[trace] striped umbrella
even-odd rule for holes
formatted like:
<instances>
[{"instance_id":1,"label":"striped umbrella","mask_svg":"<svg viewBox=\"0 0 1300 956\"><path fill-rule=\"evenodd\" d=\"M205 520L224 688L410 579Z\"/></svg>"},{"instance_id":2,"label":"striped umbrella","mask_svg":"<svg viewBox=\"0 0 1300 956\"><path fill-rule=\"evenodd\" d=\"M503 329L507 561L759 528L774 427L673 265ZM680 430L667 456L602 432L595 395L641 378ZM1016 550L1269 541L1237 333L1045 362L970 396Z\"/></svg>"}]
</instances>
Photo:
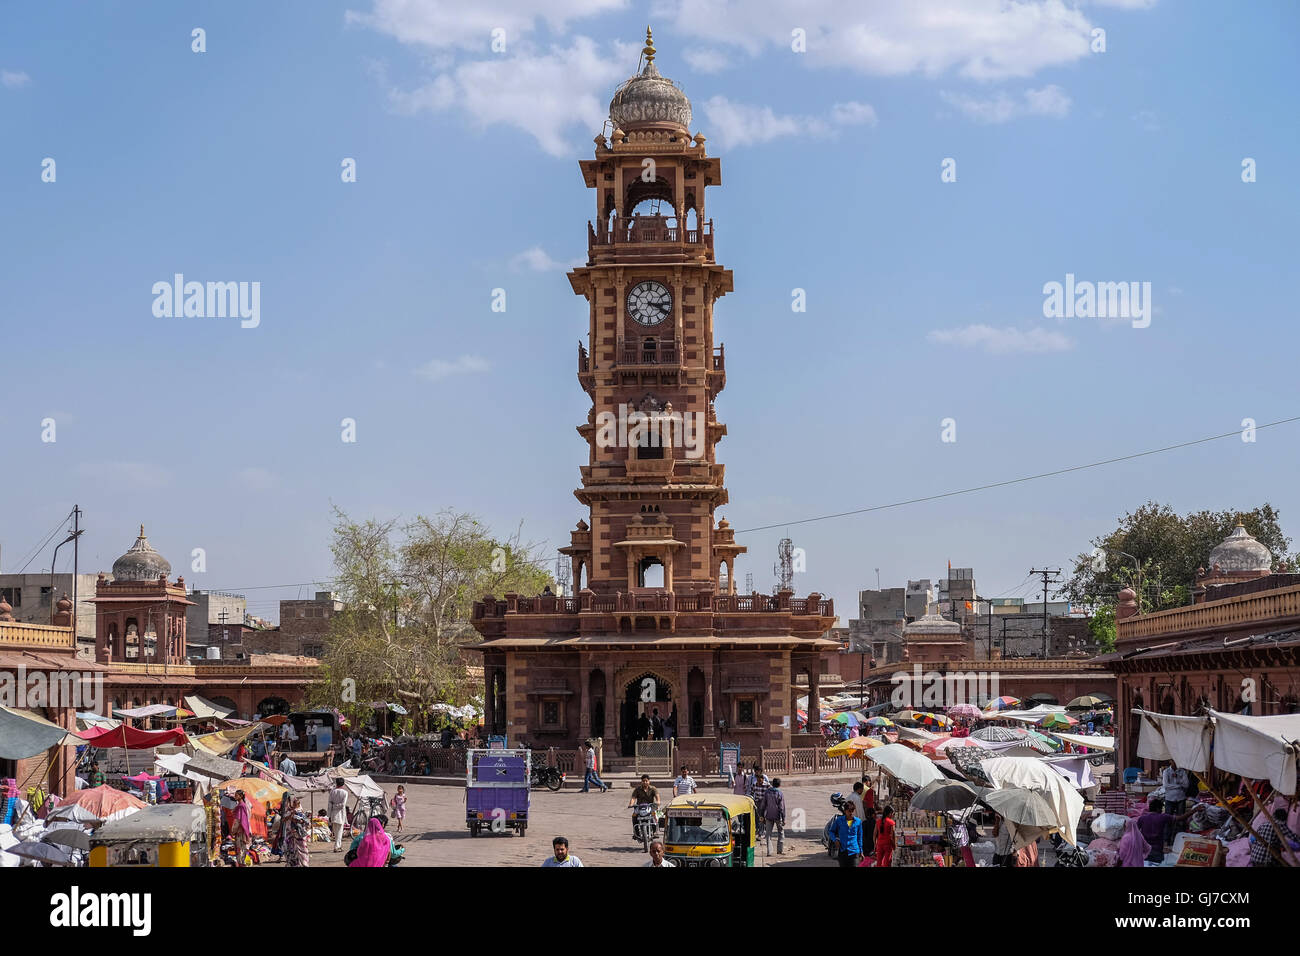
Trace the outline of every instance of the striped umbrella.
<instances>
[{"instance_id":1,"label":"striped umbrella","mask_svg":"<svg viewBox=\"0 0 1300 956\"><path fill-rule=\"evenodd\" d=\"M1002 696L991 701L986 705L985 712L1006 710L1014 708L1019 706L1021 702L1018 698L1007 696Z\"/></svg>"},{"instance_id":2,"label":"striped umbrella","mask_svg":"<svg viewBox=\"0 0 1300 956\"><path fill-rule=\"evenodd\" d=\"M1027 731L1017 728L1011 728L999 726L988 726L972 732L971 737L989 742L1009 742L1024 739L1027 735Z\"/></svg>"}]
</instances>

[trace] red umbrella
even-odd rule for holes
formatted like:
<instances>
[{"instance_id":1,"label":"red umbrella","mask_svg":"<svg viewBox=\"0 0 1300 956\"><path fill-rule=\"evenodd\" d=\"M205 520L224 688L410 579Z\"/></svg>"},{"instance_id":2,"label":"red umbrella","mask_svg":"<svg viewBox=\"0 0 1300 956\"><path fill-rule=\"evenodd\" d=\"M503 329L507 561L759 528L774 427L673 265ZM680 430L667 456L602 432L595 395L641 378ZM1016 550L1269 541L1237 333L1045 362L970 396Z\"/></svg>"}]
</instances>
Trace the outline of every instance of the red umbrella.
<instances>
[{"instance_id":1,"label":"red umbrella","mask_svg":"<svg viewBox=\"0 0 1300 956\"><path fill-rule=\"evenodd\" d=\"M126 792L106 785L102 785L90 789L73 791L62 805L74 804L92 813L102 820L106 820L114 814L126 810L146 808L148 804Z\"/></svg>"}]
</instances>

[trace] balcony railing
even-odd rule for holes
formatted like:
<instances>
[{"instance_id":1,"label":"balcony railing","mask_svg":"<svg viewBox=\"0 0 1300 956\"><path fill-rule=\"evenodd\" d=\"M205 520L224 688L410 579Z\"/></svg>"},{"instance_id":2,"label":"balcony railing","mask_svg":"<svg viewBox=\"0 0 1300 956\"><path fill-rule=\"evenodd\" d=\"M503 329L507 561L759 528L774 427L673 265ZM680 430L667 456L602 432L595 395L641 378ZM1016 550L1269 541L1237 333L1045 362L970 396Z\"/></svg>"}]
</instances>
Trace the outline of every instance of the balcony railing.
<instances>
[{"instance_id":1,"label":"balcony railing","mask_svg":"<svg viewBox=\"0 0 1300 956\"><path fill-rule=\"evenodd\" d=\"M637 592L590 595L587 610L604 613L646 611L736 614L784 611L796 615L834 616L833 599L790 598L783 601L782 595L683 594L667 591ZM536 614L576 614L583 610L583 596L565 597L552 596L530 597L508 595L506 599L475 602L474 619L503 617L509 613Z\"/></svg>"},{"instance_id":2,"label":"balcony railing","mask_svg":"<svg viewBox=\"0 0 1300 956\"><path fill-rule=\"evenodd\" d=\"M1131 617L1117 621L1117 641L1173 635L1182 633L1232 628L1285 620L1300 621L1300 585L1268 592L1264 592Z\"/></svg>"},{"instance_id":3,"label":"balcony railing","mask_svg":"<svg viewBox=\"0 0 1300 956\"><path fill-rule=\"evenodd\" d=\"M589 222L589 244L594 245L653 244L678 244L703 245L711 249L713 245L713 224L711 219L701 227L685 228L675 225L669 225L660 217L642 221L619 220L612 228L607 228L603 222L594 227Z\"/></svg>"},{"instance_id":4,"label":"balcony railing","mask_svg":"<svg viewBox=\"0 0 1300 956\"><path fill-rule=\"evenodd\" d=\"M673 346L666 346L652 349L640 348L624 349L621 354L621 365L677 365L679 353L677 348Z\"/></svg>"},{"instance_id":5,"label":"balcony railing","mask_svg":"<svg viewBox=\"0 0 1300 956\"><path fill-rule=\"evenodd\" d=\"M0 623L0 645L16 645L45 648L75 648L76 644L73 628L38 624L13 622L15 623Z\"/></svg>"}]
</instances>

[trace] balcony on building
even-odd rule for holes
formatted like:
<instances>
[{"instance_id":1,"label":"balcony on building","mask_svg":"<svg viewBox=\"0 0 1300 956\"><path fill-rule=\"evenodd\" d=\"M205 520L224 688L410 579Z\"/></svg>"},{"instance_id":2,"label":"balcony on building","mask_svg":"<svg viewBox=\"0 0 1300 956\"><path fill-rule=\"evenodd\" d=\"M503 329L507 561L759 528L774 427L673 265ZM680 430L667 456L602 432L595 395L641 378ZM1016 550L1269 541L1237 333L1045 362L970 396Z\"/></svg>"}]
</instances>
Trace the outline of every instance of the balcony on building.
<instances>
[{"instance_id":1,"label":"balcony on building","mask_svg":"<svg viewBox=\"0 0 1300 956\"><path fill-rule=\"evenodd\" d=\"M707 261L714 261L714 232L712 219L700 224L691 222L682 227L675 217L638 215L624 220L614 219L610 222L588 223L589 259L591 264L614 258L622 260L651 260L685 255Z\"/></svg>"}]
</instances>

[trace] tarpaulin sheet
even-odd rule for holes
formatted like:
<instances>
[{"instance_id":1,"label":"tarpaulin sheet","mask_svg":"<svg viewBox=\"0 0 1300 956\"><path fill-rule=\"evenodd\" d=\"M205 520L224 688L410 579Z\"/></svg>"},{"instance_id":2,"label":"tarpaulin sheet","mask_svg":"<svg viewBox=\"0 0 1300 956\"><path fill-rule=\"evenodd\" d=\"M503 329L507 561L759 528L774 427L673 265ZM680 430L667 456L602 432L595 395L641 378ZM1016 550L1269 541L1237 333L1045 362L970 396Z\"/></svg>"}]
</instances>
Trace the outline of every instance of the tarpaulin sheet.
<instances>
[{"instance_id":1,"label":"tarpaulin sheet","mask_svg":"<svg viewBox=\"0 0 1300 956\"><path fill-rule=\"evenodd\" d=\"M237 748L240 743L259 729L260 724L246 727L228 729L194 737L190 740L196 747L216 755L223 755Z\"/></svg>"},{"instance_id":2,"label":"tarpaulin sheet","mask_svg":"<svg viewBox=\"0 0 1300 956\"><path fill-rule=\"evenodd\" d=\"M138 750L147 749L162 745L172 745L183 746L187 741L184 731L178 728L158 731L147 731L124 726L113 728L95 728L82 731L79 736L93 746L100 748L121 748L129 750Z\"/></svg>"},{"instance_id":3,"label":"tarpaulin sheet","mask_svg":"<svg viewBox=\"0 0 1300 956\"><path fill-rule=\"evenodd\" d=\"M183 698L184 705L192 711L195 717L206 719L227 717L235 711L214 703L198 695L190 695Z\"/></svg>"},{"instance_id":4,"label":"tarpaulin sheet","mask_svg":"<svg viewBox=\"0 0 1300 956\"><path fill-rule=\"evenodd\" d=\"M1210 718L1166 715L1139 710L1140 733L1136 756L1158 761L1171 760L1179 767L1201 773L1206 772L1211 765L1211 742L1213 727Z\"/></svg>"},{"instance_id":5,"label":"tarpaulin sheet","mask_svg":"<svg viewBox=\"0 0 1300 956\"><path fill-rule=\"evenodd\" d=\"M156 716L170 716L175 714L177 707L161 704L154 704L131 709L115 709L112 714L120 717L137 718L146 718Z\"/></svg>"},{"instance_id":6,"label":"tarpaulin sheet","mask_svg":"<svg viewBox=\"0 0 1300 956\"><path fill-rule=\"evenodd\" d=\"M65 742L79 743L77 737L66 730L43 719L36 718L5 707L0 707L0 759L18 760L34 756Z\"/></svg>"},{"instance_id":7,"label":"tarpaulin sheet","mask_svg":"<svg viewBox=\"0 0 1300 956\"><path fill-rule=\"evenodd\" d=\"M1215 765L1220 769L1246 777L1269 781L1278 792L1288 795L1296 794L1297 756L1297 742L1300 738L1300 714L1269 716L1247 716L1210 711L1215 725L1214 756Z\"/></svg>"},{"instance_id":8,"label":"tarpaulin sheet","mask_svg":"<svg viewBox=\"0 0 1300 956\"><path fill-rule=\"evenodd\" d=\"M1057 732L1052 733L1056 737L1075 746L1084 746L1090 750L1111 751L1115 750L1115 738L1110 736L1086 736Z\"/></svg>"},{"instance_id":9,"label":"tarpaulin sheet","mask_svg":"<svg viewBox=\"0 0 1300 956\"><path fill-rule=\"evenodd\" d=\"M244 775L244 763L225 759L201 750L197 750L184 766L187 774L199 774L219 780L234 779Z\"/></svg>"}]
</instances>

